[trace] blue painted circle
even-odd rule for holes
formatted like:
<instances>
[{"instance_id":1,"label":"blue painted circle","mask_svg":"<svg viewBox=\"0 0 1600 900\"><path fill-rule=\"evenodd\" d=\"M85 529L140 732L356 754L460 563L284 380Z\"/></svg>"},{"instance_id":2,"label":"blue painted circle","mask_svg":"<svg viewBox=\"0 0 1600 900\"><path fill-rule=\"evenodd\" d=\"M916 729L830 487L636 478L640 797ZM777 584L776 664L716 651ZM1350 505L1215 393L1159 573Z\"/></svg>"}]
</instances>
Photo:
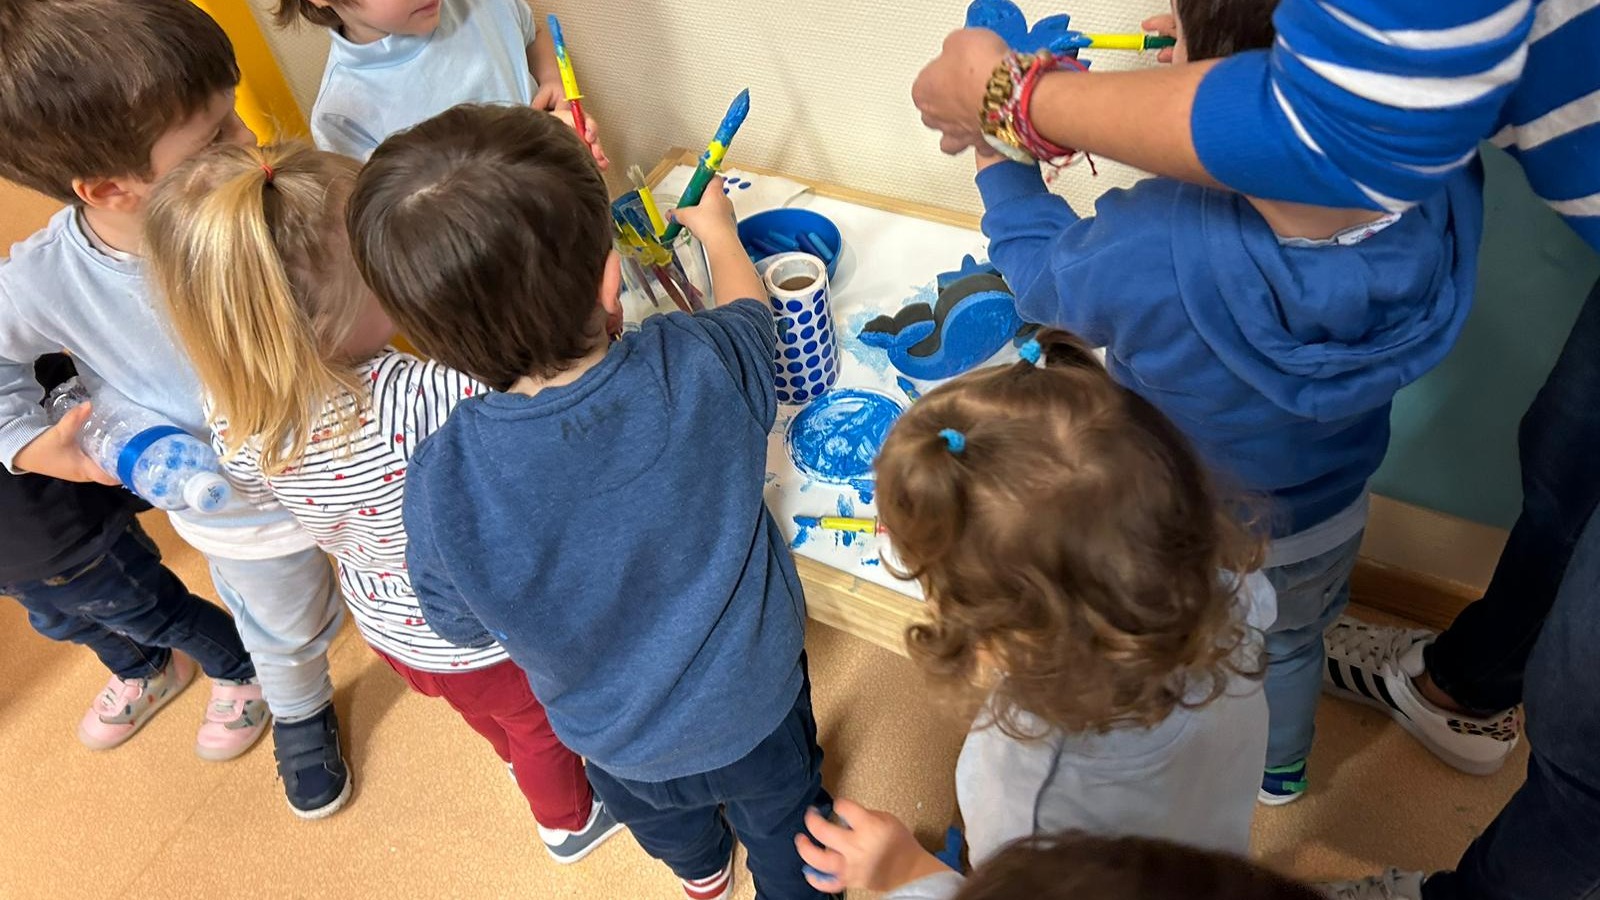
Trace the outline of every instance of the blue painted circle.
<instances>
[{"instance_id":1,"label":"blue painted circle","mask_svg":"<svg viewBox=\"0 0 1600 900\"><path fill-rule=\"evenodd\" d=\"M794 391L794 397L797 402L804 402L810 398L810 393L802 387Z\"/></svg>"},{"instance_id":2,"label":"blue painted circle","mask_svg":"<svg viewBox=\"0 0 1600 900\"><path fill-rule=\"evenodd\" d=\"M805 369L805 365L800 362L792 362L787 365L788 372L792 374L797 374L801 372Z\"/></svg>"},{"instance_id":3,"label":"blue painted circle","mask_svg":"<svg viewBox=\"0 0 1600 900\"><path fill-rule=\"evenodd\" d=\"M805 310L800 312L796 319L799 325L808 325L814 317L813 312L809 310Z\"/></svg>"},{"instance_id":4,"label":"blue painted circle","mask_svg":"<svg viewBox=\"0 0 1600 900\"><path fill-rule=\"evenodd\" d=\"M827 391L821 382L807 389L803 387L793 393L800 402L812 396L818 397L789 424L787 448L796 467L801 473L821 481L840 484L858 483L872 478L872 465L892 425L904 409L892 398L875 392L852 389ZM826 373L814 373L825 379Z\"/></svg>"},{"instance_id":5,"label":"blue painted circle","mask_svg":"<svg viewBox=\"0 0 1600 900\"><path fill-rule=\"evenodd\" d=\"M800 312L804 307L803 302L797 299L792 299L786 302L786 307L789 312Z\"/></svg>"},{"instance_id":6,"label":"blue painted circle","mask_svg":"<svg viewBox=\"0 0 1600 900\"><path fill-rule=\"evenodd\" d=\"M818 348L818 344L814 339L806 343L801 349L806 354L814 354Z\"/></svg>"},{"instance_id":7,"label":"blue painted circle","mask_svg":"<svg viewBox=\"0 0 1600 900\"><path fill-rule=\"evenodd\" d=\"M819 382L823 379L825 372L821 369L815 369L808 375L808 380L813 383Z\"/></svg>"},{"instance_id":8,"label":"blue painted circle","mask_svg":"<svg viewBox=\"0 0 1600 900\"><path fill-rule=\"evenodd\" d=\"M798 360L801 356L800 348L791 346L785 349L783 352L784 357L790 360Z\"/></svg>"},{"instance_id":9,"label":"blue painted circle","mask_svg":"<svg viewBox=\"0 0 1600 900\"><path fill-rule=\"evenodd\" d=\"M800 340L810 340L816 336L817 332L816 328L811 326L807 326L800 330Z\"/></svg>"},{"instance_id":10,"label":"blue painted circle","mask_svg":"<svg viewBox=\"0 0 1600 900\"><path fill-rule=\"evenodd\" d=\"M806 366L809 368L814 368L820 366L822 361L818 355L810 355L805 361Z\"/></svg>"}]
</instances>

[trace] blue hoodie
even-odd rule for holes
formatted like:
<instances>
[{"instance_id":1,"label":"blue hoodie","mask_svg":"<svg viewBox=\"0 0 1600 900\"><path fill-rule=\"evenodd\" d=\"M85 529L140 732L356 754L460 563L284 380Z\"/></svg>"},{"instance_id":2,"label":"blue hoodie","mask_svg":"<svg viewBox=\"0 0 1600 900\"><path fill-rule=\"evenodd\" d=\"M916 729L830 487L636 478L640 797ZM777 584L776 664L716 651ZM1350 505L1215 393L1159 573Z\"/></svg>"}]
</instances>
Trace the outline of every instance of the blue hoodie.
<instances>
[{"instance_id":1,"label":"blue hoodie","mask_svg":"<svg viewBox=\"0 0 1600 900\"><path fill-rule=\"evenodd\" d=\"M1460 333L1474 296L1478 245L1482 231L1482 171L1475 165L1448 180L1444 189L1384 229L1356 243L1307 246L1283 243L1242 195L1156 178L1102 196L1095 217L1079 218L1065 200L1048 192L1034 167L1006 162L978 173L991 258L1013 288L1023 318L1071 330L1105 351L1112 377L1156 405L1187 435L1203 459L1237 487L1273 498L1272 536L1283 537L1320 524L1358 500L1388 449L1391 398L1442 360Z\"/></svg>"}]
</instances>

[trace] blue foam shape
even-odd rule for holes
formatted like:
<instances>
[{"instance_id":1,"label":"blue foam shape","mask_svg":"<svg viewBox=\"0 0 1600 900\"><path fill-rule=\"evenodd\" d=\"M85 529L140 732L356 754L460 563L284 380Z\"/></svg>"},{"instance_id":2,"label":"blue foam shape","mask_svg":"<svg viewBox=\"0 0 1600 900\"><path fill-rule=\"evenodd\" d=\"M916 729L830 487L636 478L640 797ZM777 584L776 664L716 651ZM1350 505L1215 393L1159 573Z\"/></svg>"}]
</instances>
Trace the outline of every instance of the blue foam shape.
<instances>
[{"instance_id":1,"label":"blue foam shape","mask_svg":"<svg viewBox=\"0 0 1600 900\"><path fill-rule=\"evenodd\" d=\"M1033 53L1046 48L1052 53L1073 55L1085 45L1081 34L1070 29L1070 16L1061 14L1041 18L1030 28L1022 11L1010 0L975 0L968 7L965 25L970 28L985 28L998 34L1014 52Z\"/></svg>"},{"instance_id":2,"label":"blue foam shape","mask_svg":"<svg viewBox=\"0 0 1600 900\"><path fill-rule=\"evenodd\" d=\"M888 396L870 391L847 389L825 392L819 385L810 391L803 389L795 392L802 400L814 392L820 397L791 421L786 438L787 449L797 469L806 476L826 483L850 485L865 496L874 488L873 463L894 422L904 411L903 406Z\"/></svg>"},{"instance_id":3,"label":"blue foam shape","mask_svg":"<svg viewBox=\"0 0 1600 900\"><path fill-rule=\"evenodd\" d=\"M914 300L893 317L881 317L868 322L858 336L863 344L885 350L892 364L903 374L924 382L951 378L986 361L1012 340L1024 324L1015 307L1014 298L992 267L979 264L969 255L957 271L939 276L940 293L933 305Z\"/></svg>"}]
</instances>

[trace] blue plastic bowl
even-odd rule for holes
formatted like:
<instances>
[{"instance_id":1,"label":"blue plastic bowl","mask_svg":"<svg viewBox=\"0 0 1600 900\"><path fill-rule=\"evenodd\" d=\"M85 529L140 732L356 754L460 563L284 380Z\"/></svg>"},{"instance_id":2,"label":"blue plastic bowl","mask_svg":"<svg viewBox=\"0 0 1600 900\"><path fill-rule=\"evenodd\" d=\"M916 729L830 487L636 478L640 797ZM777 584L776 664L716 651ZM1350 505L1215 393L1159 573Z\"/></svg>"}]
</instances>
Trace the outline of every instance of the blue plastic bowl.
<instances>
[{"instance_id":1,"label":"blue plastic bowl","mask_svg":"<svg viewBox=\"0 0 1600 900\"><path fill-rule=\"evenodd\" d=\"M798 208L784 208L759 213L739 223L738 232L742 244L750 255L757 260L780 253L796 251L810 253L824 260L830 281L836 274L842 253L842 236L837 226L828 218L812 211ZM814 246L819 239L822 246Z\"/></svg>"}]
</instances>

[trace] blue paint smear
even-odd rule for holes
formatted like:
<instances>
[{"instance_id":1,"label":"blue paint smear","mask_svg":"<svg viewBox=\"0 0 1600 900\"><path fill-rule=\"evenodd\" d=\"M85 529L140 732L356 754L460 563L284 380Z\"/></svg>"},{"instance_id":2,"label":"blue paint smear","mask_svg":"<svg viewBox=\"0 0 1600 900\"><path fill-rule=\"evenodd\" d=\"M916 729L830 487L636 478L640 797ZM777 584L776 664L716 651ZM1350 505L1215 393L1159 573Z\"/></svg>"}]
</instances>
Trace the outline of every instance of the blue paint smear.
<instances>
[{"instance_id":1,"label":"blue paint smear","mask_svg":"<svg viewBox=\"0 0 1600 900\"><path fill-rule=\"evenodd\" d=\"M861 565L866 566L877 567L881 567L881 560L877 557L871 557L860 560Z\"/></svg>"},{"instance_id":2,"label":"blue paint smear","mask_svg":"<svg viewBox=\"0 0 1600 900\"><path fill-rule=\"evenodd\" d=\"M813 535L814 528L806 526L799 526L799 529L794 539L790 542L789 547L792 549L798 549L807 543Z\"/></svg>"},{"instance_id":3,"label":"blue paint smear","mask_svg":"<svg viewBox=\"0 0 1600 900\"><path fill-rule=\"evenodd\" d=\"M889 396L869 391L844 389L831 391L814 401L794 419L788 430L786 442L789 453L797 469L808 478L833 484L849 485L857 491L864 503L870 503L875 486L872 465L893 423L903 413L903 407Z\"/></svg>"},{"instance_id":4,"label":"blue paint smear","mask_svg":"<svg viewBox=\"0 0 1600 900\"><path fill-rule=\"evenodd\" d=\"M848 518L855 516L855 506L848 496L842 495L836 501L836 515ZM838 543L846 547L852 546L860 535L854 532L842 531L836 533Z\"/></svg>"}]
</instances>

